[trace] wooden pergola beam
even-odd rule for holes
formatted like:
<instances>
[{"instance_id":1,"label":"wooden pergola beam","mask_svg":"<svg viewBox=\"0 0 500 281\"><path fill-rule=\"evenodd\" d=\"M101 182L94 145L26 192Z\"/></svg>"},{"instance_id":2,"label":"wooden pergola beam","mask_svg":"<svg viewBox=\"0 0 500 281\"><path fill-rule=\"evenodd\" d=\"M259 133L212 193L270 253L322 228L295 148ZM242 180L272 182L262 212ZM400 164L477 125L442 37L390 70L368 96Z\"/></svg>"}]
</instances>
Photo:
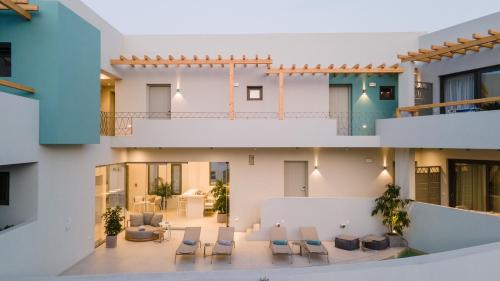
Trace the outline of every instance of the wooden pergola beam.
<instances>
[{"instance_id":1,"label":"wooden pergola beam","mask_svg":"<svg viewBox=\"0 0 500 281\"><path fill-rule=\"evenodd\" d=\"M220 56L216 59L210 59L207 55L204 59L195 56L191 59L187 59L183 54L180 59L177 59L170 55L169 55L168 59L156 59L158 60L145 59L148 57L144 55L144 59L139 58L136 56L132 56L132 60L121 55L120 59L113 59L110 61L111 65L140 65L144 66L171 65L179 66L184 65L188 66L195 65L228 65L232 64L239 65L271 65L273 60L269 58L263 59L256 57L255 59L244 56L243 58L239 59L233 57L228 59L224 59Z\"/></svg>"},{"instance_id":2,"label":"wooden pergola beam","mask_svg":"<svg viewBox=\"0 0 500 281\"><path fill-rule=\"evenodd\" d=\"M4 0L0 0L0 10L12 10L27 20L31 20L32 18L31 13L30 15L29 11L38 11L38 6L36 5L32 5L28 4L28 1L24 1Z\"/></svg>"},{"instance_id":3,"label":"wooden pergola beam","mask_svg":"<svg viewBox=\"0 0 500 281\"><path fill-rule=\"evenodd\" d=\"M479 52L483 48L493 48L496 44L500 44L500 32L492 29L488 30L488 35L481 35L476 33L472 35L472 39L462 38L458 38L456 43L454 42L444 42L442 46L438 45L432 45L431 50L425 49L419 49L419 52L410 52L406 55L398 55L398 58L403 62L413 62L417 61L426 62L430 62L433 60L439 60L443 57L452 58L454 54L460 54L465 55L468 51Z\"/></svg>"},{"instance_id":4,"label":"wooden pergola beam","mask_svg":"<svg viewBox=\"0 0 500 281\"><path fill-rule=\"evenodd\" d=\"M282 73L291 75L296 74L301 74L299 75L308 74L396 74L404 72L404 69L400 67L396 64L388 68L383 64L378 67L374 67L370 64L362 68L357 65L349 68L346 64L336 68L332 65L326 68L310 68L306 65L302 68L298 68L293 66L289 68L272 68L266 71L267 74L277 74Z\"/></svg>"},{"instance_id":5,"label":"wooden pergola beam","mask_svg":"<svg viewBox=\"0 0 500 281\"><path fill-rule=\"evenodd\" d=\"M30 93L35 93L35 89L31 87L20 84L10 81L4 80L0 80L0 86L2 86L11 88L23 91Z\"/></svg>"}]
</instances>

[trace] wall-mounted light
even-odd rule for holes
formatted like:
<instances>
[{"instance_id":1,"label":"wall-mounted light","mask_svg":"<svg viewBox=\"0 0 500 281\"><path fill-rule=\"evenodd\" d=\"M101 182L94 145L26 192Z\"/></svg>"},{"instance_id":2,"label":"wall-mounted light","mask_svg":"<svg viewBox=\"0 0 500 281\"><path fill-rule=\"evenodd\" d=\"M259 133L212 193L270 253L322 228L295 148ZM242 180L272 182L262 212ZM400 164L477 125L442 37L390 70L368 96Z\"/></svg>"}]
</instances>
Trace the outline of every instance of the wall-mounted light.
<instances>
[{"instance_id":1,"label":"wall-mounted light","mask_svg":"<svg viewBox=\"0 0 500 281\"><path fill-rule=\"evenodd\" d=\"M316 171L318 170L318 166L316 164L314 167L315 172Z\"/></svg>"},{"instance_id":2,"label":"wall-mounted light","mask_svg":"<svg viewBox=\"0 0 500 281\"><path fill-rule=\"evenodd\" d=\"M176 95L181 95L182 93L181 94L181 90L182 89L178 88L176 90Z\"/></svg>"},{"instance_id":3,"label":"wall-mounted light","mask_svg":"<svg viewBox=\"0 0 500 281\"><path fill-rule=\"evenodd\" d=\"M367 95L366 90L367 89L363 89L362 92L362 96L366 96Z\"/></svg>"},{"instance_id":4,"label":"wall-mounted light","mask_svg":"<svg viewBox=\"0 0 500 281\"><path fill-rule=\"evenodd\" d=\"M383 166L383 170L387 170L387 166Z\"/></svg>"},{"instance_id":5,"label":"wall-mounted light","mask_svg":"<svg viewBox=\"0 0 500 281\"><path fill-rule=\"evenodd\" d=\"M366 129L368 127L367 124L363 124L362 127L364 129Z\"/></svg>"}]
</instances>

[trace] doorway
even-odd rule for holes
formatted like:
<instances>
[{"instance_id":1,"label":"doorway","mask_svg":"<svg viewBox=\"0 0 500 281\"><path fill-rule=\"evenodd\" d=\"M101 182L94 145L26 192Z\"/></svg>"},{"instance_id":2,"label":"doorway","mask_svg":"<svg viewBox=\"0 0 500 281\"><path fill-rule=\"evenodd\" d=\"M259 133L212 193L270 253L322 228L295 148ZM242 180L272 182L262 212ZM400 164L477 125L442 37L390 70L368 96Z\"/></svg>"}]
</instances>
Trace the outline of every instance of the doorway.
<instances>
[{"instance_id":1,"label":"doorway","mask_svg":"<svg viewBox=\"0 0 500 281\"><path fill-rule=\"evenodd\" d=\"M329 89L329 106L330 118L337 120L337 134L339 135L346 136L351 135L351 85L331 85Z\"/></svg>"},{"instance_id":2,"label":"doorway","mask_svg":"<svg viewBox=\"0 0 500 281\"><path fill-rule=\"evenodd\" d=\"M284 161L284 197L308 197L308 161Z\"/></svg>"},{"instance_id":3,"label":"doorway","mask_svg":"<svg viewBox=\"0 0 500 281\"><path fill-rule=\"evenodd\" d=\"M170 119L171 115L171 85L148 85L148 117L154 119Z\"/></svg>"}]
</instances>

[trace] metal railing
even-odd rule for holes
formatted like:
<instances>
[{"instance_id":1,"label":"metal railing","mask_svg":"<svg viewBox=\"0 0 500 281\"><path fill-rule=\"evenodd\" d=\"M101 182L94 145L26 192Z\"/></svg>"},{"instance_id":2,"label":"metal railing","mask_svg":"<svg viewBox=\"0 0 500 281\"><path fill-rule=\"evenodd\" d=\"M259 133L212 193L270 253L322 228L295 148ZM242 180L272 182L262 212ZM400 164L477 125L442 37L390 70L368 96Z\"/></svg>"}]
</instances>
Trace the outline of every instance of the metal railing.
<instances>
[{"instance_id":1,"label":"metal railing","mask_svg":"<svg viewBox=\"0 0 500 281\"><path fill-rule=\"evenodd\" d=\"M139 119L164 120L187 119L229 119L229 112L114 112L100 112L100 118L101 122L100 133L103 136L127 136L132 135L134 120ZM375 121L378 119L393 118L393 114L385 112L284 112L284 119L337 119L337 134L343 136L358 135L375 135ZM234 119L279 119L279 112L235 112Z\"/></svg>"}]
</instances>

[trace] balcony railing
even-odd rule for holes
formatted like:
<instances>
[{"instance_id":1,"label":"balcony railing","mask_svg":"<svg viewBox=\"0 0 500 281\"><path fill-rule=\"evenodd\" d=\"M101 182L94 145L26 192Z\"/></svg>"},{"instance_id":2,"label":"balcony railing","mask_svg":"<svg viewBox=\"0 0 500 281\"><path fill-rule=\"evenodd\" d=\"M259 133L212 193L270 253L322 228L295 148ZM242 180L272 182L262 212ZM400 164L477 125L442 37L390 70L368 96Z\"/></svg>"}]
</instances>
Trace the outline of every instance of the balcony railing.
<instances>
[{"instance_id":1,"label":"balcony railing","mask_svg":"<svg viewBox=\"0 0 500 281\"><path fill-rule=\"evenodd\" d=\"M132 135L133 131L134 120L139 119L164 120L189 119L218 119L225 120L229 119L229 112L114 112L101 112L100 117L101 121L100 132L101 136L128 136ZM384 112L285 112L284 119L337 119L337 135L344 136L356 135L360 136L375 135L375 121L378 119L393 118L392 113ZM252 119L269 119L278 120L279 116L278 112L235 112L235 119L239 120Z\"/></svg>"},{"instance_id":2,"label":"balcony railing","mask_svg":"<svg viewBox=\"0 0 500 281\"><path fill-rule=\"evenodd\" d=\"M419 116L419 111L426 109L441 108L443 107L451 109L446 111L449 113L454 113L475 111L488 110L494 109L498 107L498 102L500 102L500 97L490 97L486 98L467 100L457 101L438 103L419 105L406 107L401 107L397 109L396 114L397 118L401 117L401 112L407 112L411 114L411 116ZM490 104L482 107L484 108L477 107L478 104Z\"/></svg>"}]
</instances>

